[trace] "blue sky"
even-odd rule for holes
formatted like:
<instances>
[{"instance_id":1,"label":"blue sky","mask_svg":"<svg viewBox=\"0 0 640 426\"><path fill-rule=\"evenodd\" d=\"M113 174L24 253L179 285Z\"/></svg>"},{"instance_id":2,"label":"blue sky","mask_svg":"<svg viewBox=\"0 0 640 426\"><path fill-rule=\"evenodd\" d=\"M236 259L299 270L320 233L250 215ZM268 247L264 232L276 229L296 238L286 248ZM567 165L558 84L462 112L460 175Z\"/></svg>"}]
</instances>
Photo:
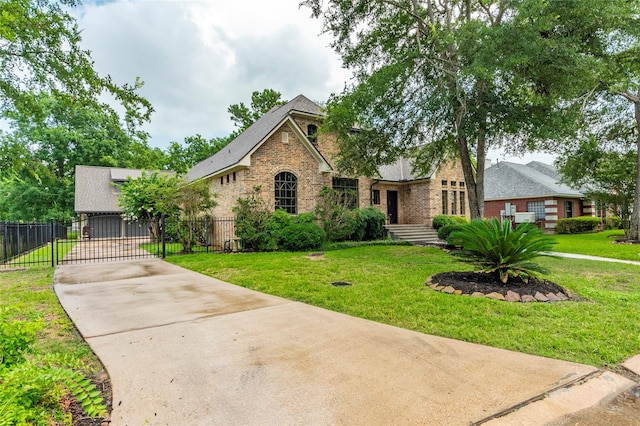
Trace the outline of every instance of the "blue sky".
<instances>
[{"instance_id":1,"label":"blue sky","mask_svg":"<svg viewBox=\"0 0 640 426\"><path fill-rule=\"evenodd\" d=\"M151 135L150 145L165 148L170 141L182 141L185 137L198 134L208 138L228 135L234 128L227 112L228 105L240 102L249 103L252 91L269 88L279 91L285 100L303 94L313 100L324 101L333 93L340 92L350 75L341 66L339 58L329 47L331 37L321 34L321 22L311 18L309 9L299 7L300 0L244 0L240 1L206 0L193 1L155 0L90 0L72 11L82 32L82 47L91 51L97 70L102 74L109 74L120 84L131 83L139 76L146 84L140 91L156 109L151 121L144 129ZM524 162L534 158L546 161L548 157L538 155L514 159L493 151L489 157Z\"/></svg>"}]
</instances>

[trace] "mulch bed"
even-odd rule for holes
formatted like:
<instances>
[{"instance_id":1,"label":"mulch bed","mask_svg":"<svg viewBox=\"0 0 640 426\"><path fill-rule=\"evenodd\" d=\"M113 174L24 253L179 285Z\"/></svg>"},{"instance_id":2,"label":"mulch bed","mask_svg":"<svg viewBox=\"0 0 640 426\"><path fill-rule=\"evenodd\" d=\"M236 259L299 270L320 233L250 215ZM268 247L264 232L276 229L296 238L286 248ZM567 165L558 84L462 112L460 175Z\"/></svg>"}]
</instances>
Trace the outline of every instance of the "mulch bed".
<instances>
[{"instance_id":1,"label":"mulch bed","mask_svg":"<svg viewBox=\"0 0 640 426\"><path fill-rule=\"evenodd\" d=\"M434 275L427 281L427 285L437 284L438 286L449 287L462 292L462 294L471 295L475 293L481 293L485 294L498 293L506 297L509 291L519 294L521 296L527 295L534 296L538 293L545 295L551 293L555 294L562 293L570 298L569 292L562 287L548 280L532 279L525 283L521 278L511 278L507 284L503 284L497 277L491 274L476 272L447 272Z\"/></svg>"}]
</instances>

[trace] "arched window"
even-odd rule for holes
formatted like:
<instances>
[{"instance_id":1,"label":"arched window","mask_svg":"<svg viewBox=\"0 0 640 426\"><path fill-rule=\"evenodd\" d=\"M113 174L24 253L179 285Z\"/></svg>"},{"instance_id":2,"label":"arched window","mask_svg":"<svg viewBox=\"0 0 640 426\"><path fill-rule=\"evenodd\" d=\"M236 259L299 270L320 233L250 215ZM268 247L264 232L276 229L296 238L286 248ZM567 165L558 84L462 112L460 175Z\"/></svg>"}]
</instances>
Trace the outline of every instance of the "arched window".
<instances>
[{"instance_id":1,"label":"arched window","mask_svg":"<svg viewBox=\"0 0 640 426\"><path fill-rule=\"evenodd\" d=\"M295 175L289 172L281 172L275 176L275 209L282 209L292 214L297 214L297 179Z\"/></svg>"}]
</instances>

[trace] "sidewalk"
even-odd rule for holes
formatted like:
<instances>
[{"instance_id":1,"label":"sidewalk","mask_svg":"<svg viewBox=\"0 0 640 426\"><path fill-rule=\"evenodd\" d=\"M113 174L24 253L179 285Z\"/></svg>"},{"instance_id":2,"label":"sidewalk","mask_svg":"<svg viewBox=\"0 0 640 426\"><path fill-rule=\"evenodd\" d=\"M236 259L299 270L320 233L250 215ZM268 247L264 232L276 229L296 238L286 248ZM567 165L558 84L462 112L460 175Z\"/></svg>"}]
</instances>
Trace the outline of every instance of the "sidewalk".
<instances>
[{"instance_id":1,"label":"sidewalk","mask_svg":"<svg viewBox=\"0 0 640 426\"><path fill-rule=\"evenodd\" d=\"M412 424L445 425L539 425L612 398L635 385L630 379L589 366L523 354L424 334L369 321L248 290L157 260L58 266L54 288L65 310L108 370L113 386L112 425L333 425ZM515 407L519 410L500 418Z\"/></svg>"},{"instance_id":2,"label":"sidewalk","mask_svg":"<svg viewBox=\"0 0 640 426\"><path fill-rule=\"evenodd\" d=\"M614 263L619 263L632 264L640 266L640 260L638 261L627 260L610 258L596 256L576 254L571 253L555 252L556 251L547 253L549 254L560 257L578 259L597 261L609 262Z\"/></svg>"}]
</instances>

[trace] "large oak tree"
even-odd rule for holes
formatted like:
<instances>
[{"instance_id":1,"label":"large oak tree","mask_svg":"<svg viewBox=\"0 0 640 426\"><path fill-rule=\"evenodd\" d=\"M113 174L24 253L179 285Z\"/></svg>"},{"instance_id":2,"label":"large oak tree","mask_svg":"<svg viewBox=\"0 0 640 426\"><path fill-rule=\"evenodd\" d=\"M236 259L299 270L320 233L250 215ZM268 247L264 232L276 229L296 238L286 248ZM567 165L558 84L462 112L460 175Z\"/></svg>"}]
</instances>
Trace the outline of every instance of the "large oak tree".
<instances>
[{"instance_id":1,"label":"large oak tree","mask_svg":"<svg viewBox=\"0 0 640 426\"><path fill-rule=\"evenodd\" d=\"M555 0L352 0L309 0L301 3L311 8L313 16L324 19L324 31L334 35L333 47L342 57L344 65L354 71L353 81L341 93L330 100L325 128L337 132L342 153L339 166L348 171L374 176L379 165L391 162L401 154L415 157L418 169L426 173L446 156L458 156L462 162L472 218L483 217L485 155L489 147L501 147L512 153L521 153L534 149L555 149L558 143L574 134L579 126L581 108L590 95L599 89L598 71L602 65L598 58L607 48L608 36L618 29L620 14L630 11L619 6L625 1Z\"/></svg>"}]
</instances>

